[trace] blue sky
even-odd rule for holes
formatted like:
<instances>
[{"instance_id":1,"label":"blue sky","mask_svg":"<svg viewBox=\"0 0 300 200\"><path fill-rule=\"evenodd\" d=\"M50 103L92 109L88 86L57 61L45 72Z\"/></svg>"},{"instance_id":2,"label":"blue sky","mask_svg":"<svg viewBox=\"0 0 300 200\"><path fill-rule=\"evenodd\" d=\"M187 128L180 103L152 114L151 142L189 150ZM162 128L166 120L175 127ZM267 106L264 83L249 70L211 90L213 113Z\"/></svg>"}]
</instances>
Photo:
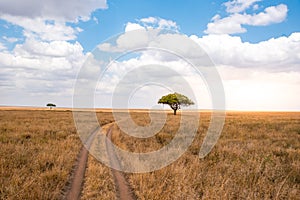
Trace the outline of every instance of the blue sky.
<instances>
[{"instance_id":1,"label":"blue sky","mask_svg":"<svg viewBox=\"0 0 300 200\"><path fill-rule=\"evenodd\" d=\"M113 36L131 30L152 28L170 28L184 34L204 49L212 59L222 78L226 97L227 109L240 110L300 110L300 81L300 27L299 23L300 15L300 0L251 0L207 1L189 0L185 1L159 0L89 0L85 1L75 0L67 0L62 2L58 0L25 0L21 2L14 0L2 0L0 4L0 82L1 94L0 105L14 105L43 106L50 101L55 102L58 106L72 107L72 94L77 74L87 58L96 46ZM150 107L156 103L154 94L153 99L143 99L142 90L137 98L141 100L137 103L140 107ZM201 108L209 107L209 98L201 104ZM127 64L121 60L117 65L121 68ZM147 58L154 62L156 58L147 54ZM134 62L133 57L129 57L127 62ZM146 63L142 58L138 58L140 63ZM99 105L109 107L109 104Z\"/></svg>"},{"instance_id":2,"label":"blue sky","mask_svg":"<svg viewBox=\"0 0 300 200\"><path fill-rule=\"evenodd\" d=\"M108 9L99 9L91 13L92 19L85 22L81 21L78 23L68 23L73 27L79 27L85 30L78 34L76 40L80 42L85 51L91 51L98 44L104 40L114 35L124 31L125 24L129 22L134 22L142 18L146 18L150 16L158 17L175 21L178 25L181 32L188 35L194 34L200 36L205 35L204 31L207 24L215 14L219 14L222 16L228 16L224 3L225 1L210 1L206 0L200 1L193 0L185 1L177 1L167 0L163 1L155 0L130 0L126 1L118 0L107 1ZM256 13L269 6L280 5L282 2L288 6L288 15L283 23L277 23L266 26L247 26L247 32L240 34L233 34L241 37L243 41L255 43L261 41L274 37L287 36L294 32L299 31L299 24L298 20L300 17L299 6L300 8L300 1L291 0L285 1L276 0L274 1L258 1L259 8L254 11L250 8L244 11L248 13ZM2 36L18 38L24 40L22 32L22 27L18 26L14 26L5 20L0 20L0 26L2 42L5 42ZM14 48L10 43L6 43L10 48Z\"/></svg>"},{"instance_id":3,"label":"blue sky","mask_svg":"<svg viewBox=\"0 0 300 200\"><path fill-rule=\"evenodd\" d=\"M124 31L124 28L127 22L134 22L139 19L151 16L169 19L176 22L180 28L180 31L185 34L190 35L194 34L200 36L205 35L204 31L208 22L209 22L214 15L219 14L222 16L227 16L226 11L226 7L222 4L227 1L210 1L206 0L200 1L177 1L167 0L163 1L155 0L151 1L147 0L131 0L127 1L117 0L107 2L109 9L101 10L92 14L92 15L98 19L100 23L98 25L94 20L80 25L85 31L78 35L78 39L88 52L91 50L99 43L111 36ZM260 7L255 12L263 11L266 7L285 3L289 9L287 18L281 23L272 24L268 26L247 26L247 32L242 34L234 34L240 36L242 40L254 43L274 37L287 36L294 32L299 31L299 24L300 14L299 10L300 6L300 1L267 1L257 2ZM252 9L247 9L246 12L250 13L254 13Z\"/></svg>"}]
</instances>

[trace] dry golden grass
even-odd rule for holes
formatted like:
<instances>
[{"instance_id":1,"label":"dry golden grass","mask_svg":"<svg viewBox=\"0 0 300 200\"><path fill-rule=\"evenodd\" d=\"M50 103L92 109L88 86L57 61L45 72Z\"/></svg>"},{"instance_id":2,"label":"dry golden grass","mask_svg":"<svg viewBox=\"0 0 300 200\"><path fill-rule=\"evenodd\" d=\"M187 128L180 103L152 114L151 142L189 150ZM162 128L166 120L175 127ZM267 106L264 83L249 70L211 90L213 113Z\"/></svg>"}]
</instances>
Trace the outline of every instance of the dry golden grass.
<instances>
[{"instance_id":1,"label":"dry golden grass","mask_svg":"<svg viewBox=\"0 0 300 200\"><path fill-rule=\"evenodd\" d=\"M297 199L300 195L300 113L263 113L229 112L226 117L226 121L223 132L220 139L210 154L203 159L199 159L198 154L199 150L210 121L210 113L201 113L201 121L197 134L193 143L185 154L172 164L162 169L150 173L134 174L128 174L132 185L139 199ZM121 131L115 131L113 139L116 144L124 149L137 152L146 152L155 150L160 148L171 140L178 129L180 116L174 116L169 113L166 125L156 136L148 139L140 139L134 138L125 134ZM138 124L146 125L149 121L148 115L140 113L131 115Z\"/></svg>"},{"instance_id":2,"label":"dry golden grass","mask_svg":"<svg viewBox=\"0 0 300 200\"><path fill-rule=\"evenodd\" d=\"M0 156L0 199L58 199L67 180L81 145L81 143L77 136L73 121L71 112L45 111L20 110L16 111L8 111L0 110L0 141L1 145Z\"/></svg>"},{"instance_id":3,"label":"dry golden grass","mask_svg":"<svg viewBox=\"0 0 300 200\"><path fill-rule=\"evenodd\" d=\"M264 113L228 112L226 118L226 122L220 139L210 154L203 159L199 159L198 153L210 121L210 113L201 113L201 122L194 141L185 154L172 164L162 169L150 173L134 174L127 174L137 196L141 199L299 199L300 192L300 113ZM59 199L63 189L68 179L81 145L70 111L56 110L12 110L0 109L0 199ZM121 148L136 152L146 152L159 149L172 140L179 126L180 115L175 116L168 114L167 123L159 133L149 139L138 139L124 134L115 127L113 134L113 140ZM114 199L114 188L110 170L105 166L90 156L83 191L83 199ZM148 114L140 112L132 112L131 115L137 124L146 126L150 121ZM108 111L101 111L97 113L99 121L103 125L114 121L112 114Z\"/></svg>"},{"instance_id":4,"label":"dry golden grass","mask_svg":"<svg viewBox=\"0 0 300 200\"><path fill-rule=\"evenodd\" d=\"M88 161L87 170L85 176L85 182L82 193L82 199L85 200L96 199L94 200L101 199L115 199L115 189L113 180L110 168L101 163L97 160L90 154ZM113 118L112 113L102 112L98 112L97 115L101 125L109 124L109 123L113 122ZM95 148L99 148L96 138L91 148L91 149ZM108 125L102 127L102 135L106 132ZM103 152L99 149L95 150L91 150L94 152L99 153Z\"/></svg>"},{"instance_id":5,"label":"dry golden grass","mask_svg":"<svg viewBox=\"0 0 300 200\"><path fill-rule=\"evenodd\" d=\"M79 138L74 124L72 112L63 110L33 109L25 108L27 109L1 108L0 113L0 199L58 199L62 197L63 190L68 180L74 164L82 144ZM109 193L113 184L107 185L105 184L110 181L109 169L98 163L100 167L97 167L97 162L92 158L88 165L87 174L98 180L97 184L103 181L100 185L96 186L93 181L87 180L85 187L90 188L96 187L101 189L99 192L93 191L93 193L102 194ZM101 125L112 122L112 114L107 112L103 113L99 112L98 117ZM105 179L102 173L105 172Z\"/></svg>"},{"instance_id":6,"label":"dry golden grass","mask_svg":"<svg viewBox=\"0 0 300 200\"><path fill-rule=\"evenodd\" d=\"M83 190L81 199L86 200L84 199L88 200L95 199L93 200L102 199L115 199L115 189L110 169L101 163L93 157L90 155L89 157L87 170L85 176L85 182Z\"/></svg>"}]
</instances>

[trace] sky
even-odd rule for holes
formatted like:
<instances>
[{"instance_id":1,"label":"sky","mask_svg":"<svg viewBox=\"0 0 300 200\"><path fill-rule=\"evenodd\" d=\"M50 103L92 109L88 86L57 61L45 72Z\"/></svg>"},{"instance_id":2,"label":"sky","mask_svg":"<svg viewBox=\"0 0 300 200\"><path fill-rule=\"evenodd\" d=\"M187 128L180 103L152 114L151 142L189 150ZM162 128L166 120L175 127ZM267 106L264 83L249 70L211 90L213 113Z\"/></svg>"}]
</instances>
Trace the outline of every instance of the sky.
<instances>
[{"instance_id":1,"label":"sky","mask_svg":"<svg viewBox=\"0 0 300 200\"><path fill-rule=\"evenodd\" d=\"M159 29L168 29L190 40L185 42L180 39L176 41L172 35L165 34L156 40L167 49L181 47L185 58L191 56L194 43L209 56L221 79L224 90L227 110L245 110L300 111L300 0L218 0L214 1L202 0L126 0L67 0L63 1L57 0L0 0L0 106L44 106L51 101L59 107L72 107L74 90L79 75L88 62L92 63L98 48L109 48L111 52L122 49L131 48L138 44L148 45L142 38L144 31ZM199 76L184 60L162 52L149 50L131 54L113 61L108 69L98 81L95 92L95 107L110 107L115 105L111 98L116 92L120 84L131 82L127 85L131 90L121 89L130 93L126 103L128 107L143 108L156 108L159 97L169 92L179 91L187 94L197 103L196 107L204 109L212 108L211 92L203 77ZM93 71L86 74L85 82L96 74L100 75L102 68L96 64ZM191 85L190 91L184 91L182 84ZM116 44L115 49L106 43L113 40ZM142 84L140 81L150 76L154 78ZM167 83L157 81L157 77L163 77ZM136 73L141 79L135 81ZM168 74L169 69L177 72ZM132 32L139 33L135 36Z\"/></svg>"}]
</instances>

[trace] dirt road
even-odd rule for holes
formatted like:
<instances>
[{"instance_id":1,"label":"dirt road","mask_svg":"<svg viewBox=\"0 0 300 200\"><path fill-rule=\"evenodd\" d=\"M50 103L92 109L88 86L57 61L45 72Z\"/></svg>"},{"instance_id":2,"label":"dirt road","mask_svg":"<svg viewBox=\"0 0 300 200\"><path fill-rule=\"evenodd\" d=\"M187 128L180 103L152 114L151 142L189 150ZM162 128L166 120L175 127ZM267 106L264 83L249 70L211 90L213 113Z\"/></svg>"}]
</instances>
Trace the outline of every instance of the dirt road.
<instances>
[{"instance_id":1,"label":"dirt road","mask_svg":"<svg viewBox=\"0 0 300 200\"><path fill-rule=\"evenodd\" d=\"M99 130L99 126L91 135L81 149L81 150L78 156L74 169L68 182L65 189L66 193L65 199L70 200L75 200L80 199L80 195L82 190L83 183L86 169L89 151L88 151L93 141L95 136Z\"/></svg>"},{"instance_id":2,"label":"dirt road","mask_svg":"<svg viewBox=\"0 0 300 200\"><path fill-rule=\"evenodd\" d=\"M133 200L137 199L137 198L134 193L132 188L131 188L129 183L127 181L123 172L111 168L114 179L116 191L116 195L117 199L124 200ZM107 142L111 140L112 131L113 129L113 125L111 125L107 133L106 147L107 149L108 155L110 159L111 166L118 167L120 166L119 161L112 147L111 143Z\"/></svg>"},{"instance_id":3,"label":"dirt road","mask_svg":"<svg viewBox=\"0 0 300 200\"><path fill-rule=\"evenodd\" d=\"M82 148L78 156L74 169L66 186L64 190L65 195L63 199L70 200L76 200L80 199L82 190L87 163L89 151L88 150L91 146L94 139L100 128L97 128L90 136L85 144ZM116 198L122 200L135 200L137 199L133 191L122 172L111 168L114 180L116 192ZM113 125L111 125L106 134L107 138L106 139L106 146L108 155L110 159L111 166L119 166L119 162L117 157L112 147L109 142L111 138L113 127Z\"/></svg>"}]
</instances>

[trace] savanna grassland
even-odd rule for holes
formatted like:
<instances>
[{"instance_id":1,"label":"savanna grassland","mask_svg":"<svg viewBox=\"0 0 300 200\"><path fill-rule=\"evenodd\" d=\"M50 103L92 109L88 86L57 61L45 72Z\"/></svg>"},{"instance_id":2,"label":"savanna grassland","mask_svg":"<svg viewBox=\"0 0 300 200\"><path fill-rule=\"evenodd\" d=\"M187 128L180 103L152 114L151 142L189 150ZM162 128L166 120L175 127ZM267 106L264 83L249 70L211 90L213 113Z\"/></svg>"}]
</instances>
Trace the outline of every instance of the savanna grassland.
<instances>
[{"instance_id":1,"label":"savanna grassland","mask_svg":"<svg viewBox=\"0 0 300 200\"><path fill-rule=\"evenodd\" d=\"M300 113L285 112L228 112L222 134L213 150L203 159L198 157L199 150L208 129L211 116L209 112L202 112L200 116L199 128L192 144L186 152L176 161L170 165L154 172L137 174L131 173L125 174L138 199L299 199L300 193ZM0 199L61 199L66 185L82 144L77 134L71 111L61 111L55 110L0 110ZM175 116L169 113L165 125L155 136L145 139L138 139L126 134L115 124L112 136L113 142L123 149L134 152L145 152L157 150L170 142L179 128L181 113ZM89 155L81 199L115 199L115 194L114 184L110 169ZM145 126L151 122L148 113L131 111L131 117L139 126ZM114 120L111 112L97 112L98 119L101 125L109 124Z\"/></svg>"},{"instance_id":2,"label":"savanna grassland","mask_svg":"<svg viewBox=\"0 0 300 200\"><path fill-rule=\"evenodd\" d=\"M1 146L0 153L0 199L55 199L59 198L61 192L67 180L79 150L80 150L81 144L74 125L71 112L50 111L20 110L0 110L0 142Z\"/></svg>"},{"instance_id":3,"label":"savanna grassland","mask_svg":"<svg viewBox=\"0 0 300 200\"><path fill-rule=\"evenodd\" d=\"M32 109L19 109L15 110L10 108L8 110L0 109L0 199L62 199L65 187L68 183L69 178L82 145L82 143L78 136L71 111L58 110ZM95 173L101 173L104 171L109 174L109 169L91 158L88 163L87 168L87 175L92 178ZM83 194L83 198L91 197L99 191L90 191L91 185L96 185L87 178L87 184L84 185ZM111 122L112 118L111 112L99 115L99 122L103 125ZM113 187L110 177L108 175L106 183L102 181L105 187ZM96 189L103 187L100 183L99 185L91 187ZM106 192L108 191L114 189L108 188ZM105 184L110 181L111 185ZM94 168L97 164L97 169Z\"/></svg>"},{"instance_id":4,"label":"savanna grassland","mask_svg":"<svg viewBox=\"0 0 300 200\"><path fill-rule=\"evenodd\" d=\"M226 118L226 120L222 134L215 147L204 159L199 159L198 153L209 125L211 113L201 113L200 123L198 131L194 141L186 153L175 162L167 167L161 169L150 173L132 174L128 174L128 178L137 196L141 199L299 199L300 193L300 113L288 113L236 112L228 112ZM124 149L137 152L145 152L157 150L171 141L179 127L180 115L175 116L169 113L166 124L160 132L151 138L143 139L139 139L126 135L120 130L116 131L113 138L114 142ZM147 125L150 121L148 114L133 113L132 117L138 125Z\"/></svg>"}]
</instances>

